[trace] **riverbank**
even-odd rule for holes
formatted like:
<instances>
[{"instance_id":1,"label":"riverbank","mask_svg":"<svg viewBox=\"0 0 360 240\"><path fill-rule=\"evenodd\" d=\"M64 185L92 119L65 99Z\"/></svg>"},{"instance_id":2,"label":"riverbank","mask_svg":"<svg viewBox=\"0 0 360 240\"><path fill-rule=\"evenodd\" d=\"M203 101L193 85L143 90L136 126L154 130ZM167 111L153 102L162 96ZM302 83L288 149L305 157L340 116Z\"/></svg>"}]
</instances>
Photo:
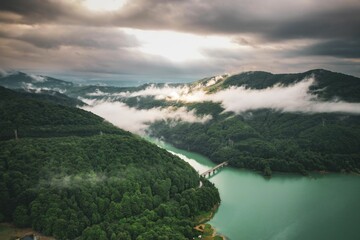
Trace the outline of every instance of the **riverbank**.
<instances>
[{"instance_id":1,"label":"riverbank","mask_svg":"<svg viewBox=\"0 0 360 240\"><path fill-rule=\"evenodd\" d=\"M195 240L199 239L212 240L226 240L226 238L225 237L221 235L217 235L216 229L209 224L200 224L193 228L195 229L201 233L199 236L194 238Z\"/></svg>"},{"instance_id":2,"label":"riverbank","mask_svg":"<svg viewBox=\"0 0 360 240\"><path fill-rule=\"evenodd\" d=\"M215 228L206 222L207 222L211 220L218 209L219 205L215 205L210 211L200 215L195 218L195 222L199 224L193 228L198 231L199 231L199 236L202 236L193 238L195 239L218 240L226 240L225 236L219 235L217 233Z\"/></svg>"},{"instance_id":3,"label":"riverbank","mask_svg":"<svg viewBox=\"0 0 360 240\"><path fill-rule=\"evenodd\" d=\"M356 239L359 234L358 225L360 218L360 193L359 189L360 179L358 175L354 174L321 173L311 172L309 176L305 177L299 174L274 172L270 180L264 177L257 172L248 170L227 167L209 179L219 190L222 205L212 217L210 212L198 219L210 224L216 228L229 239L246 239L250 240L265 239L325 239L329 240L348 239ZM201 155L176 148L163 142L161 147L176 154L199 172L203 172L215 166L209 159ZM204 219L211 217L210 222ZM343 237L345 232L348 237Z\"/></svg>"},{"instance_id":4,"label":"riverbank","mask_svg":"<svg viewBox=\"0 0 360 240\"><path fill-rule=\"evenodd\" d=\"M3 240L8 240L17 239L22 237L31 235L35 235L38 240L55 240L55 238L47 236L45 236L40 233L35 231L31 228L19 228L9 223L0 223L0 239Z\"/></svg>"}]
</instances>

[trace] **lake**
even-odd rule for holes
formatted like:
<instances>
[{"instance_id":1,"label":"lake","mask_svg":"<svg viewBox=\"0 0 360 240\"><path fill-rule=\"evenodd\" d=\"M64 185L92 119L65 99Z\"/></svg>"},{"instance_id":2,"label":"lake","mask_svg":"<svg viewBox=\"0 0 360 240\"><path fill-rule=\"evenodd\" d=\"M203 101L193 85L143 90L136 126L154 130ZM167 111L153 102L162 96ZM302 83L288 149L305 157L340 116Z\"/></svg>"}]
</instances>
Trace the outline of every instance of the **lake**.
<instances>
[{"instance_id":1,"label":"lake","mask_svg":"<svg viewBox=\"0 0 360 240\"><path fill-rule=\"evenodd\" d=\"M232 240L282 240L299 239L353 240L360 239L360 176L347 174L311 174L311 176L304 176L292 174L274 174L272 178L268 179L255 172L225 167L209 179L219 188L222 203L214 217L209 223L216 227L217 231ZM204 156L179 149L165 143L157 142L159 146L179 156L201 173L216 165Z\"/></svg>"}]
</instances>

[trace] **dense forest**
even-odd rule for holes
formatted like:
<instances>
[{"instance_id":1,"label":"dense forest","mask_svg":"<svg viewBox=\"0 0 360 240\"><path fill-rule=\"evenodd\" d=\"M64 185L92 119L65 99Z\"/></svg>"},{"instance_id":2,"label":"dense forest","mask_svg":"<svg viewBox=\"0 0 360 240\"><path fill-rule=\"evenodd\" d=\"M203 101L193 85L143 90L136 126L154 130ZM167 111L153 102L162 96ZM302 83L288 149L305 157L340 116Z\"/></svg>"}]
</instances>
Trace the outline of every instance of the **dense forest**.
<instances>
[{"instance_id":1,"label":"dense forest","mask_svg":"<svg viewBox=\"0 0 360 240\"><path fill-rule=\"evenodd\" d=\"M116 128L91 113L75 108L27 97L7 89L0 88L1 129L0 154L0 220L14 223L20 227L30 227L45 234L54 236L58 239L188 239L193 237L195 233L193 229L195 217L211 208L220 202L219 193L212 183L203 178L203 186L199 187L199 176L188 164L164 150L128 132ZM18 139L14 139L14 129L18 129Z\"/></svg>"},{"instance_id":2,"label":"dense forest","mask_svg":"<svg viewBox=\"0 0 360 240\"><path fill-rule=\"evenodd\" d=\"M310 92L316 92L319 97L324 100L330 100L334 98L340 98L345 101L350 102L360 102L360 89L359 78L341 73L338 73L322 69L315 69L301 73L287 74L274 74L267 72L258 71L236 74L228 77L222 82L216 85L209 87L209 92L216 91L233 86L245 86L252 89L264 89L279 84L285 86L301 81L306 78L313 77L316 79L316 84L310 87Z\"/></svg>"},{"instance_id":3,"label":"dense forest","mask_svg":"<svg viewBox=\"0 0 360 240\"><path fill-rule=\"evenodd\" d=\"M17 130L17 134L20 138L27 137L69 136L70 135L84 136L95 135L101 133L124 133L124 131L104 122L103 119L89 112L69 106L68 102L64 102L63 98L56 95L42 95L22 92L20 93L1 87L0 88L0 109L1 113L0 122L0 139L4 140L14 138L14 130Z\"/></svg>"},{"instance_id":4,"label":"dense forest","mask_svg":"<svg viewBox=\"0 0 360 240\"><path fill-rule=\"evenodd\" d=\"M161 138L179 147L206 155L215 162L229 161L232 166L257 170L266 175L271 175L272 171L307 173L309 171L360 172L360 116L351 114L331 113L289 113L268 109L248 111L236 115L231 112L225 112L220 103L210 102L201 102L199 103L181 103L190 110L195 110L198 115L212 115L212 120L204 124L180 122L176 124L166 121L160 121L152 125L149 132L152 136ZM308 77L316 78L316 83L310 87L309 92L316 93L319 99L324 100L340 99L350 102L360 102L360 79L352 76L319 69L296 74L273 74L266 72L247 72L226 77L221 81L205 89L210 93L233 86L242 86L253 89L264 89L279 84L286 86L300 81ZM149 108L149 104L159 107L165 106L163 102L153 98L146 101L144 97L142 100L137 100L137 104L127 101L128 105L140 108ZM194 87L199 84L205 86L211 78L206 78L194 83ZM177 101L174 106L180 105Z\"/></svg>"},{"instance_id":5,"label":"dense forest","mask_svg":"<svg viewBox=\"0 0 360 240\"><path fill-rule=\"evenodd\" d=\"M205 103L190 104L188 108L195 109L202 114L212 114L213 119L206 123L179 123L175 124L165 121L159 121L151 125L149 132L152 136L161 138L179 147L206 155L215 162L229 161L232 166L257 170L266 175L271 175L272 171L307 173L309 171L360 172L360 117L355 115L331 114L313 114L287 113L266 109L254 111L249 111L240 115L229 113L221 114L222 109L219 104L204 102Z\"/></svg>"}]
</instances>

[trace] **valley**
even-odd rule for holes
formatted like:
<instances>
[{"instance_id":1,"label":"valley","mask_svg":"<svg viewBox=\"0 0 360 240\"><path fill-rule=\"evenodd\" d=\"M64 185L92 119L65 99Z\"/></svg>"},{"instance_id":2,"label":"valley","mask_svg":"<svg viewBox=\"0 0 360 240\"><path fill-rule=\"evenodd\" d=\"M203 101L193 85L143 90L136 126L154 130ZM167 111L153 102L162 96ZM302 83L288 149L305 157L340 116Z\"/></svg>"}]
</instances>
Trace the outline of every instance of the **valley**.
<instances>
[{"instance_id":1,"label":"valley","mask_svg":"<svg viewBox=\"0 0 360 240\"><path fill-rule=\"evenodd\" d=\"M0 240L314 240L360 240L360 0L289 1L283 0L213 0L209 1L189 0L173 1L167 0L3 0L0 6Z\"/></svg>"},{"instance_id":2,"label":"valley","mask_svg":"<svg viewBox=\"0 0 360 240\"><path fill-rule=\"evenodd\" d=\"M148 84L137 87L83 86L42 76L42 85L31 84L31 76L24 73L10 75L13 86L0 77L0 84L13 89L1 88L1 151L3 155L4 203L11 201L14 205L3 207L3 219L15 221L18 226L32 226L35 230L62 239L78 236L82 239L103 238L145 239L163 234L176 240L195 236L196 216L208 212L221 201L219 208L209 222L222 235L230 239L302 239L312 237L337 239L346 231L348 240L357 237L356 224L359 220L359 191L360 153L359 78L323 70L313 70L305 73L276 75L262 72L255 72L206 78L189 84ZM199 174L223 162L230 164L214 175L199 188ZM64 230L63 221L75 221L77 228ZM71 217L81 211L82 221L76 221ZM153 142L148 144L128 130ZM68 208L66 213L56 212L60 206ZM182 164L179 157L196 169ZM153 143L177 156L156 148ZM45 224L54 218L54 226ZM90 203L82 201L85 195ZM329 221L330 216L336 216L335 220Z\"/></svg>"}]
</instances>

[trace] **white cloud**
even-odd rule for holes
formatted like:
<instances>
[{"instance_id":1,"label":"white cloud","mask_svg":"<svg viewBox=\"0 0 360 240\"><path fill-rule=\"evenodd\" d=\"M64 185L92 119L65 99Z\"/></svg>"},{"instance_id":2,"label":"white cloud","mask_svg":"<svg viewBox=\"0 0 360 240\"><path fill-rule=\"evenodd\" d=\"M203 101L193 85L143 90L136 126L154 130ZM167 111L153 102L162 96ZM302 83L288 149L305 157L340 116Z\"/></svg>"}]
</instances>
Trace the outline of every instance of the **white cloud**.
<instances>
[{"instance_id":1,"label":"white cloud","mask_svg":"<svg viewBox=\"0 0 360 240\"><path fill-rule=\"evenodd\" d=\"M297 83L287 86L276 85L265 89L247 89L244 87L231 87L212 94L207 94L200 84L192 88L188 86L177 87L173 87L166 85L164 87L150 86L146 89L134 92L122 92L114 94L100 93L106 96L138 97L145 96L152 96L157 99L161 99L165 101L197 102L208 101L219 102L227 112L231 111L237 114L250 110L265 109L273 109L286 112L319 113L332 112L339 112L353 114L360 114L360 103L350 103L338 100L330 101L320 101L317 96L309 92L309 87L317 82L312 78L307 78ZM210 117L200 119L195 116L193 112L188 112L183 108L174 109L168 108L155 108L147 110L139 110L134 108L130 108L122 102L110 103L106 102L96 103L96 101L94 106L87 109L103 117L109 121L120 127L130 131L139 132L143 131L149 124L155 121L168 118L191 122L201 122L205 121ZM92 104L95 102L86 102ZM101 94L97 92L93 94Z\"/></svg>"},{"instance_id":2,"label":"white cloud","mask_svg":"<svg viewBox=\"0 0 360 240\"><path fill-rule=\"evenodd\" d=\"M240 113L249 110L253 110L265 108L278 110L286 112L303 112L307 113L326 112L339 112L360 114L360 103L351 103L340 101L329 101L325 102L318 99L316 95L309 94L308 88L315 83L315 78L309 78L300 82L286 87L278 85L268 88L259 90L251 89L246 89L243 87L233 87L218 92L212 95L207 95L204 100L209 100L217 102L221 102L226 111L232 111L236 113Z\"/></svg>"},{"instance_id":3,"label":"white cloud","mask_svg":"<svg viewBox=\"0 0 360 240\"><path fill-rule=\"evenodd\" d=\"M350 103L338 100L334 101L320 101L316 95L309 93L309 87L317 82L314 78L308 78L294 84L287 86L276 85L265 89L247 89L244 87L231 87L212 94L207 94L201 86L195 86L194 88L184 87L174 87L166 86L162 88L151 86L143 90L129 94L128 96L153 96L157 99L162 99L175 101L192 102L198 102L207 101L220 102L226 111L231 111L236 113L240 113L245 111L265 108L278 110L286 112L304 112L308 113L325 112L338 112L360 114L360 103Z\"/></svg>"},{"instance_id":4,"label":"white cloud","mask_svg":"<svg viewBox=\"0 0 360 240\"><path fill-rule=\"evenodd\" d=\"M0 68L0 77L6 77L8 74L9 73L5 70Z\"/></svg>"},{"instance_id":5,"label":"white cloud","mask_svg":"<svg viewBox=\"0 0 360 240\"><path fill-rule=\"evenodd\" d=\"M22 88L26 91L30 92L41 93L43 91L53 91L57 92L62 93L62 94L66 92L66 89L54 88L41 87L37 87L30 83L24 83L23 81L22 86Z\"/></svg>"},{"instance_id":6,"label":"white cloud","mask_svg":"<svg viewBox=\"0 0 360 240\"><path fill-rule=\"evenodd\" d=\"M133 92L125 91L126 92L110 93L104 92L98 89L95 90L95 92L85 94L88 96L95 96L112 97L116 98L118 97L123 98L136 97L140 97L151 96L158 100L162 100L179 101L189 102L200 101L204 97L206 93L202 90L200 85L193 88L186 86L172 87L174 86L165 85L161 87L157 86L153 84L148 87L142 90L137 91Z\"/></svg>"},{"instance_id":7,"label":"white cloud","mask_svg":"<svg viewBox=\"0 0 360 240\"><path fill-rule=\"evenodd\" d=\"M187 122L204 122L210 120L212 116L207 116L199 117L195 115L194 111L187 111L186 108L154 108L146 110L142 109L130 108L125 104L121 102L111 102L99 101L101 102L93 101L87 101L87 103L92 103L92 106L86 106L82 108L85 110L90 111L102 117L113 124L123 129L140 134L143 134L148 125L156 121L161 120L179 120Z\"/></svg>"},{"instance_id":8,"label":"white cloud","mask_svg":"<svg viewBox=\"0 0 360 240\"><path fill-rule=\"evenodd\" d=\"M30 76L33 80L33 82L43 82L47 81L47 78L43 76L31 74L27 76Z\"/></svg>"},{"instance_id":9,"label":"white cloud","mask_svg":"<svg viewBox=\"0 0 360 240\"><path fill-rule=\"evenodd\" d=\"M107 179L106 176L98 173L92 172L87 172L89 173L84 173L73 175L64 175L66 176L57 175L53 176L50 180L45 183L49 184L54 187L63 188L69 188L74 187L85 184L89 184L94 185L104 181Z\"/></svg>"}]
</instances>

